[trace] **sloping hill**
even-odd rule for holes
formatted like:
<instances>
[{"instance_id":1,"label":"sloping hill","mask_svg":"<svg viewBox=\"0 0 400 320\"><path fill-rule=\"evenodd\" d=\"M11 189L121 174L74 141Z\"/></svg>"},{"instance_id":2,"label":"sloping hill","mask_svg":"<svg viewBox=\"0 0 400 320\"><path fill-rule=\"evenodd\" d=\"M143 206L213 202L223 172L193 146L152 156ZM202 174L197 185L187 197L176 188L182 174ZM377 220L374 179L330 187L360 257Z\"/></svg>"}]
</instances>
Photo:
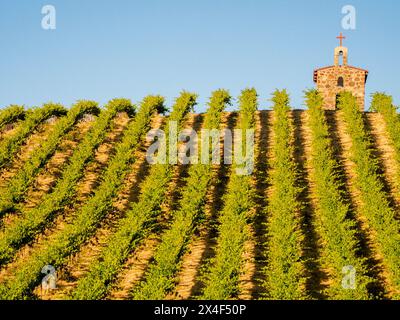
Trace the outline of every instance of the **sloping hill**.
<instances>
[{"instance_id":1,"label":"sloping hill","mask_svg":"<svg viewBox=\"0 0 400 320\"><path fill-rule=\"evenodd\" d=\"M300 258L293 281L300 298L324 299L362 297L364 293L370 298L399 298L400 290L399 277L394 267L400 263L400 257L391 257L385 247L397 248L399 233L393 235L393 241L377 227L376 216L366 208L366 200L372 193L364 188L360 178L364 168L377 184L377 193L386 211L394 213L393 221L385 221L396 229L399 216L400 194L398 153L387 129L386 120L382 113L360 113L364 126L360 129L369 140L367 159L374 165L368 170L354 152L354 133L348 128L354 124L345 111L327 111L323 113L328 135L315 137L317 130L313 125L313 114L305 110L290 110L288 114L289 135L288 140L294 172L294 198L297 203L292 222L295 226L291 233L296 232L298 249L293 249ZM21 291L13 291L27 268L37 258L45 262L48 248L79 219L80 210L96 193L113 158L117 154L128 128L133 126L135 118L123 111L115 116L90 160L84 164L83 170L67 200L27 237L19 234L13 235L12 251L1 252L0 293L2 298L15 298L66 299L72 297L79 284L102 257L102 252L133 204L137 202L146 177L150 174L151 165L146 161L146 152L151 142L145 139L145 131L138 138L139 144L131 149L133 162L128 161L120 185L110 197L111 204L105 208L105 213L93 222L88 239L80 239L76 244L69 237L67 243L75 244L57 261L57 290L43 290L41 284L44 274L29 275L34 280L23 283ZM247 220L246 236L241 253L239 273L230 275L234 285L227 295L232 298L255 299L266 297L274 298L269 291L278 292L268 282L272 277L271 260L272 241L279 238L271 229L278 225L279 211L271 211L270 202L276 195L277 182L274 173L279 164L278 142L274 124L281 122L275 110L262 110L255 113L255 168L251 176L251 187L254 194L254 206ZM202 209L204 214L193 222L192 230L178 254L178 262L163 296L170 299L188 299L202 296L207 285L209 273L218 258L221 217L233 172L233 166L221 164L211 167L211 178ZM167 184L165 198L155 219L145 223L142 234L132 244L111 282L107 284L106 299L131 299L149 275L149 266L154 263L154 256L171 226L190 178L189 165L172 165L172 178ZM53 192L76 151L101 115L82 118L60 143L27 190L23 201L16 203L15 210L5 214L1 219L0 248L9 231L27 216L28 211L40 205L46 195ZM344 243L345 248L336 248L333 239L328 239L333 233L327 219L335 219L324 210L322 189L330 187L321 183L319 172L315 167L317 157L315 144L318 138L327 140L332 152L327 154L334 162L333 168L340 198L346 211L344 230L350 230L349 243ZM7 188L7 183L24 165L51 133L59 118L39 125L25 140L18 152L0 173L0 188ZM341 279L339 267L330 262L338 252L356 259L355 278L357 289L341 288L348 275L344 272ZM239 126L243 112L222 112L220 128L232 129ZM190 113L184 120L183 128L194 128L198 133L204 126L204 115ZM0 140L15 134L15 128L23 124L22 119L2 129ZM153 116L149 120L152 128L163 128L168 119L160 115ZM337 229L343 228L340 220Z\"/></svg>"}]
</instances>

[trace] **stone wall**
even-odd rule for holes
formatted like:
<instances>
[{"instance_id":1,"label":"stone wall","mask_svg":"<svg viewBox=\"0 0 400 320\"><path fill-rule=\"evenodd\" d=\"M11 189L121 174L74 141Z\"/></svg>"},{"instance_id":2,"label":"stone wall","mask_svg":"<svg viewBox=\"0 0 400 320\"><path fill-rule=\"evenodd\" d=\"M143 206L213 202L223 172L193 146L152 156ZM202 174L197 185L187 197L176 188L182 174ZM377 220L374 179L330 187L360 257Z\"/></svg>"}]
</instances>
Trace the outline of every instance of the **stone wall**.
<instances>
[{"instance_id":1,"label":"stone wall","mask_svg":"<svg viewBox=\"0 0 400 320\"><path fill-rule=\"evenodd\" d=\"M336 110L336 97L338 93L345 91L351 92L356 98L361 111L364 111L365 99L365 85L366 71L348 66L333 66L317 70L317 88L324 98L324 108L328 110ZM338 81L339 77L343 77L343 87L338 87Z\"/></svg>"}]
</instances>

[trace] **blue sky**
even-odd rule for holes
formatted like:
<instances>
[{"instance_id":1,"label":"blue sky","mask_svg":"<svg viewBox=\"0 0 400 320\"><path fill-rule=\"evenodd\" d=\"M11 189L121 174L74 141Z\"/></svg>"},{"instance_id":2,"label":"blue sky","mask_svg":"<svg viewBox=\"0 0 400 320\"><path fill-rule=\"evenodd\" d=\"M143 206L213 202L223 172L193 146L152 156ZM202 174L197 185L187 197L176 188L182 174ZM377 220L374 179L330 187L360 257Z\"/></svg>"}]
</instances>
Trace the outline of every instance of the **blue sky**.
<instances>
[{"instance_id":1,"label":"blue sky","mask_svg":"<svg viewBox=\"0 0 400 320\"><path fill-rule=\"evenodd\" d=\"M303 108L303 90L313 87L312 75L314 68L333 64L333 51L338 42L335 37L342 31L347 37L345 44L349 49L349 64L370 70L366 94L379 90L392 94L396 104L400 104L400 65L399 61L400 1L394 0L367 1L309 0L300 1L294 0L112 0L0 0L0 108L12 104L39 105L48 101L60 102L68 106L78 99L92 99L104 104L113 97L127 97L138 103L143 96L152 93L164 95L170 104L183 88L200 94L197 111L204 111L206 102L212 91L218 88L227 88L235 98L243 88L254 86L260 94L260 108L270 107L269 97L274 88L287 88L292 98L291 103L294 108ZM349 3L357 9L357 30L341 30L341 8ZM57 15L57 29L50 31L41 29L42 7L48 4L55 6Z\"/></svg>"}]
</instances>

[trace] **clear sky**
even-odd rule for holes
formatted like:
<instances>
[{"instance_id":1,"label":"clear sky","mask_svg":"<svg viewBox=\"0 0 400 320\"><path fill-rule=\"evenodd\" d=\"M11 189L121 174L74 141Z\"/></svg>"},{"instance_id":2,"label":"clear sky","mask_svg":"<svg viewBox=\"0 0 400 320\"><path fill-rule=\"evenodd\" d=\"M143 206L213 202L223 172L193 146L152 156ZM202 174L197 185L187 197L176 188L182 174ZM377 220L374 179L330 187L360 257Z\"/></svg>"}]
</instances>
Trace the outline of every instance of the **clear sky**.
<instances>
[{"instance_id":1,"label":"clear sky","mask_svg":"<svg viewBox=\"0 0 400 320\"><path fill-rule=\"evenodd\" d=\"M293 108L303 108L303 90L313 87L312 75L315 68L333 64L333 49L339 43L335 37L342 31L347 38L344 43L349 49L349 64L368 69L367 95L378 90L393 94L396 104L400 104L400 18L400 0L365 1L310 0L113 0L0 0L0 108L12 104L39 105L48 101L60 102L68 106L78 99L92 99L104 104L113 97L127 97L138 103L143 96L152 93L164 95L170 104L183 88L200 94L197 111L205 111L205 103L213 90L226 87L235 98L246 87L253 86L259 91L261 108L268 108L270 94L276 88L287 88L290 94ZM42 30L42 7L49 4L56 8L56 30ZM356 8L356 30L342 30L342 7L349 4Z\"/></svg>"}]
</instances>

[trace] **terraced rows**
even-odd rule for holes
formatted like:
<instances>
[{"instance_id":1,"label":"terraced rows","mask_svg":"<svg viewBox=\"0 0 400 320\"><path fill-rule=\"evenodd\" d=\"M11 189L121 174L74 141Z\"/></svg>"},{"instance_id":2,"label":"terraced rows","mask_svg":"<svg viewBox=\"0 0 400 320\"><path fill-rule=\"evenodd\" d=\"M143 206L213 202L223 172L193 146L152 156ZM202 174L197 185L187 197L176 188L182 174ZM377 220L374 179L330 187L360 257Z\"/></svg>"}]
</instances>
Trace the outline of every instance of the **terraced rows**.
<instances>
[{"instance_id":1,"label":"terraced rows","mask_svg":"<svg viewBox=\"0 0 400 320\"><path fill-rule=\"evenodd\" d=\"M255 89L245 89L238 100L237 112L223 111L233 100L226 90L217 90L211 95L206 114L192 114L198 96L182 91L167 117L157 113L165 110L164 99L158 96L147 96L137 107L124 99L114 99L101 111L94 102L82 102L67 112L60 105L46 105L42 111L26 111L15 105L0 113L0 167L0 210L2 217L0 235L0 299L371 299L398 299L400 295L400 228L399 224L400 186L400 121L390 96L376 93L372 103L373 112L359 113L353 96L344 93L339 100L340 111L324 111L319 93L312 90L306 93L307 110L291 110L288 92L277 90L271 97L271 110L260 110ZM222 164L228 150L223 148L226 137L218 136L220 164L149 164L146 158L148 149L154 141L145 137L150 128L163 128L169 137L172 119L179 129L254 129L254 164ZM41 282L44 276L41 269L47 265L54 266L57 273L57 289L44 290ZM182 153L186 144L181 141L178 146ZM167 145L167 160L173 158ZM208 146L202 143L197 152ZM53 121L45 121L56 114Z\"/></svg>"}]
</instances>

